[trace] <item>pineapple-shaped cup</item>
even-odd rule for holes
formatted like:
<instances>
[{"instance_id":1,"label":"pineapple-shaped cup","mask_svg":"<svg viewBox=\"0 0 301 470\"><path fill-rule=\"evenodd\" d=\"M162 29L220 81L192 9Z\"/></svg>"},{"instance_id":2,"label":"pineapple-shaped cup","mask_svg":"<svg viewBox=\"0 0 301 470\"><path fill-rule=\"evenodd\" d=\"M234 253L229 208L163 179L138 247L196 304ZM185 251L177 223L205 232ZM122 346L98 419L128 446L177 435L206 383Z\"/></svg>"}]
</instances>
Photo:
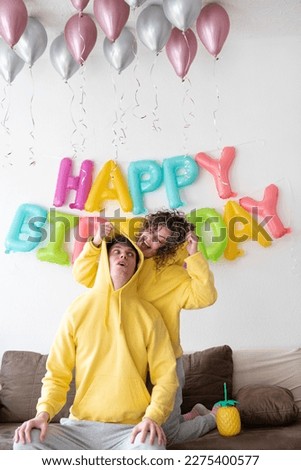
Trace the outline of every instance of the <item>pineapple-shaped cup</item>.
<instances>
[{"instance_id":1,"label":"pineapple-shaped cup","mask_svg":"<svg viewBox=\"0 0 301 470\"><path fill-rule=\"evenodd\" d=\"M216 405L219 405L216 415L216 420L217 428L221 436L233 436L239 434L241 429L241 423L239 411L236 407L237 401L227 399L227 390L226 383L224 383L224 400L217 402Z\"/></svg>"}]
</instances>

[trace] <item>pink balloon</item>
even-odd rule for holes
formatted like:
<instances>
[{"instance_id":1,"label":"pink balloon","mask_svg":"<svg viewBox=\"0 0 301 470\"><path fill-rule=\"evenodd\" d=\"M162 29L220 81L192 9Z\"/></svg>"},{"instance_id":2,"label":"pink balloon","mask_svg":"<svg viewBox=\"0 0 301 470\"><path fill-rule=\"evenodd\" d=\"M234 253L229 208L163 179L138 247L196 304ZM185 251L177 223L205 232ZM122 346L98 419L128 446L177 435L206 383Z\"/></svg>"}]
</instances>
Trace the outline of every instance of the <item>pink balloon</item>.
<instances>
[{"instance_id":1,"label":"pink balloon","mask_svg":"<svg viewBox=\"0 0 301 470\"><path fill-rule=\"evenodd\" d=\"M7 44L12 47L17 43L25 30L27 24L28 18L28 13L25 5L23 0L0 0L0 35Z\"/></svg>"},{"instance_id":2,"label":"pink balloon","mask_svg":"<svg viewBox=\"0 0 301 470\"><path fill-rule=\"evenodd\" d=\"M280 238L286 234L291 232L291 229L284 226L279 217L277 213L278 192L278 188L274 183L265 188L263 200L257 201L252 198L248 197L244 197L239 199L239 204L246 210L254 217L254 215L260 215L266 223L267 229L274 238Z\"/></svg>"},{"instance_id":3,"label":"pink balloon","mask_svg":"<svg viewBox=\"0 0 301 470\"><path fill-rule=\"evenodd\" d=\"M88 5L89 1L90 0L71 0L71 2L75 8L79 11L83 11L86 6Z\"/></svg>"},{"instance_id":4,"label":"pink balloon","mask_svg":"<svg viewBox=\"0 0 301 470\"><path fill-rule=\"evenodd\" d=\"M177 28L173 28L169 39L166 44L166 51L168 58L172 65L177 75L183 79L187 74L192 63L196 55L197 49L197 41L196 37L194 33L191 29L188 29L184 32L183 32Z\"/></svg>"},{"instance_id":5,"label":"pink balloon","mask_svg":"<svg viewBox=\"0 0 301 470\"><path fill-rule=\"evenodd\" d=\"M130 11L130 6L123 0L94 0L94 14L101 28L105 34L107 38L111 41L115 41L119 36L127 21L129 17Z\"/></svg>"},{"instance_id":6,"label":"pink balloon","mask_svg":"<svg viewBox=\"0 0 301 470\"><path fill-rule=\"evenodd\" d=\"M196 30L201 41L210 54L216 57L221 50L228 35L230 27L230 22L228 14L223 7L215 3L211 3L206 5L201 11L196 22Z\"/></svg>"},{"instance_id":7,"label":"pink balloon","mask_svg":"<svg viewBox=\"0 0 301 470\"><path fill-rule=\"evenodd\" d=\"M220 198L225 199L238 195L232 191L229 179L229 170L235 157L235 147L224 147L221 155L220 159L215 159L209 156L205 153L199 152L195 157L196 162L201 166L211 173L214 178L215 184Z\"/></svg>"},{"instance_id":8,"label":"pink balloon","mask_svg":"<svg viewBox=\"0 0 301 470\"><path fill-rule=\"evenodd\" d=\"M65 36L66 43L69 51L77 63L82 65L89 55L95 45L97 37L97 29L95 24L91 17L86 14L75 14L66 23L64 32Z\"/></svg>"},{"instance_id":9,"label":"pink balloon","mask_svg":"<svg viewBox=\"0 0 301 470\"><path fill-rule=\"evenodd\" d=\"M84 210L85 203L92 185L93 162L90 160L84 160L81 165L79 176L72 176L72 166L73 160L67 157L62 159L59 171L53 204L56 207L60 207L64 205L68 194L70 190L76 190L76 195L75 202L68 205L71 209L75 208L80 210Z\"/></svg>"}]
</instances>

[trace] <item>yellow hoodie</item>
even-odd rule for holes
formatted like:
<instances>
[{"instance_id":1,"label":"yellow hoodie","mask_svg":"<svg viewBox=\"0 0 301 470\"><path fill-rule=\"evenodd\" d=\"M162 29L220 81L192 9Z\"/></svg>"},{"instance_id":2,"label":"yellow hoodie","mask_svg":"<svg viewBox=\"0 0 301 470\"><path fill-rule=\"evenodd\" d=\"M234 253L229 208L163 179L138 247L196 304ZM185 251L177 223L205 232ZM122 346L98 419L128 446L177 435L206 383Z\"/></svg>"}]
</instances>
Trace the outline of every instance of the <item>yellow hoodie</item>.
<instances>
[{"instance_id":1,"label":"yellow hoodie","mask_svg":"<svg viewBox=\"0 0 301 470\"><path fill-rule=\"evenodd\" d=\"M63 407L72 376L72 370L76 368L76 395L70 411L70 418L114 423L135 424L146 416L159 424L164 423L173 408L175 394L178 384L175 368L175 359L168 333L159 313L152 305L137 296L137 280L143 264L143 256L138 248L140 259L138 269L130 280L120 289L114 291L110 275L106 243L103 241L98 271L93 289L77 298L64 315L47 361L47 372L43 380L42 393L37 405L37 412L47 411L51 418ZM146 386L148 368L153 386L151 398Z\"/></svg>"},{"instance_id":2,"label":"yellow hoodie","mask_svg":"<svg viewBox=\"0 0 301 470\"><path fill-rule=\"evenodd\" d=\"M167 265L157 270L153 258L145 259L142 268L139 272L138 291L140 297L152 303L160 312L168 330L176 358L180 357L184 353L180 344L180 315L181 309L198 309L210 306L217 300L217 293L214 283L214 278L207 261L200 252L189 257L185 245L184 245L177 251L177 259L173 260ZM95 282L96 275L101 248L97 248L90 240L85 245L81 253L73 265L73 274L76 280L88 287L92 287ZM187 268L182 268L184 262Z\"/></svg>"}]
</instances>

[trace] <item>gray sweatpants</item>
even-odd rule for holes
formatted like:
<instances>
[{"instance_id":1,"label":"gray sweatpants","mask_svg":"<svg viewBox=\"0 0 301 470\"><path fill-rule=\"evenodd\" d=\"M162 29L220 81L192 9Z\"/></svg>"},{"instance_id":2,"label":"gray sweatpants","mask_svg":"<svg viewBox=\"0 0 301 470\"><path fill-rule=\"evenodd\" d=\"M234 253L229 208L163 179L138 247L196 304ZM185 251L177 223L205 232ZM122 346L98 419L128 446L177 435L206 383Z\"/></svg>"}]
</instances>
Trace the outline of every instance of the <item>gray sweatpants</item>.
<instances>
[{"instance_id":1,"label":"gray sweatpants","mask_svg":"<svg viewBox=\"0 0 301 470\"><path fill-rule=\"evenodd\" d=\"M147 438L145 443L141 443L139 434L136 438L134 444L130 444L130 436L134 426L128 425L105 423L89 421L80 421L63 418L59 424L49 424L46 438L44 442L39 441L40 430L33 429L31 433L32 443L23 445L19 443L14 445L14 450L123 450L164 450L165 446L159 446L157 441L151 446ZM207 433L216 427L215 418L211 415L200 416L188 421L184 421L181 415L182 391L185 381L185 377L182 358L177 358L177 372L179 383L173 410L163 427L169 444L185 441L199 437Z\"/></svg>"},{"instance_id":2,"label":"gray sweatpants","mask_svg":"<svg viewBox=\"0 0 301 470\"><path fill-rule=\"evenodd\" d=\"M149 433L144 443L140 443L140 434L137 435L134 444L129 443L132 430L135 426L131 425L115 424L90 421L79 421L62 418L60 423L48 425L46 438L42 443L39 438L40 434L40 430L34 428L31 432L31 443L24 444L18 443L14 443L14 450L164 450L166 446L159 446L157 440L152 446L149 442Z\"/></svg>"},{"instance_id":3,"label":"gray sweatpants","mask_svg":"<svg viewBox=\"0 0 301 470\"><path fill-rule=\"evenodd\" d=\"M216 427L216 422L214 417L210 414L204 416L200 416L188 421L184 421L181 415L182 392L185 382L185 376L182 357L177 359L177 373L179 384L176 395L174 408L167 421L163 426L163 428L167 438L168 444L186 441L200 437Z\"/></svg>"}]
</instances>

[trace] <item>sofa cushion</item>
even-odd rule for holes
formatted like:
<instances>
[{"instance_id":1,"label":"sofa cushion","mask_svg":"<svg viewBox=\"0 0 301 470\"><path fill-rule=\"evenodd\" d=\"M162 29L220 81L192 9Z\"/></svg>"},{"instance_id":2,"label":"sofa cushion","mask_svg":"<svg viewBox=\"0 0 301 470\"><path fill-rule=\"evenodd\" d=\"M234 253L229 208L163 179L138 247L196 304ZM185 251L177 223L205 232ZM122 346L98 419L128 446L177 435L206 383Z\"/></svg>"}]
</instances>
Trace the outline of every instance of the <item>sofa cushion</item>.
<instances>
[{"instance_id":1,"label":"sofa cushion","mask_svg":"<svg viewBox=\"0 0 301 470\"><path fill-rule=\"evenodd\" d=\"M36 405L41 391L42 379L46 371L46 365L47 355L43 355L35 352L25 351L6 351L3 355L0 376L0 383L1 387L0 394L0 422L22 422L35 416L36 412ZM67 417L69 413L68 411L74 399L74 385L72 382L68 395L68 399L66 404L59 414L58 413L51 422L58 422L61 417Z\"/></svg>"},{"instance_id":2,"label":"sofa cushion","mask_svg":"<svg viewBox=\"0 0 301 470\"><path fill-rule=\"evenodd\" d=\"M233 376L233 392L234 398L241 387L252 384L263 385L275 385L289 389L292 393L295 401L301 414L301 348L288 350L282 349L242 349L233 351L233 363L234 367Z\"/></svg>"},{"instance_id":3,"label":"sofa cushion","mask_svg":"<svg viewBox=\"0 0 301 470\"><path fill-rule=\"evenodd\" d=\"M287 425L297 420L298 416L298 408L294 401L292 393L288 389L277 386L254 385L250 385L241 388L237 394L238 406L240 413L242 424L248 426L274 426Z\"/></svg>"},{"instance_id":4,"label":"sofa cushion","mask_svg":"<svg viewBox=\"0 0 301 470\"><path fill-rule=\"evenodd\" d=\"M183 396L182 413L188 412L197 403L203 403L207 408L211 409L214 404L223 398L224 382L227 386L228 396L231 397L232 391L232 376L233 372L232 349L227 345L223 345L188 354L184 354L183 359L185 374L185 385L183 389Z\"/></svg>"}]
</instances>

